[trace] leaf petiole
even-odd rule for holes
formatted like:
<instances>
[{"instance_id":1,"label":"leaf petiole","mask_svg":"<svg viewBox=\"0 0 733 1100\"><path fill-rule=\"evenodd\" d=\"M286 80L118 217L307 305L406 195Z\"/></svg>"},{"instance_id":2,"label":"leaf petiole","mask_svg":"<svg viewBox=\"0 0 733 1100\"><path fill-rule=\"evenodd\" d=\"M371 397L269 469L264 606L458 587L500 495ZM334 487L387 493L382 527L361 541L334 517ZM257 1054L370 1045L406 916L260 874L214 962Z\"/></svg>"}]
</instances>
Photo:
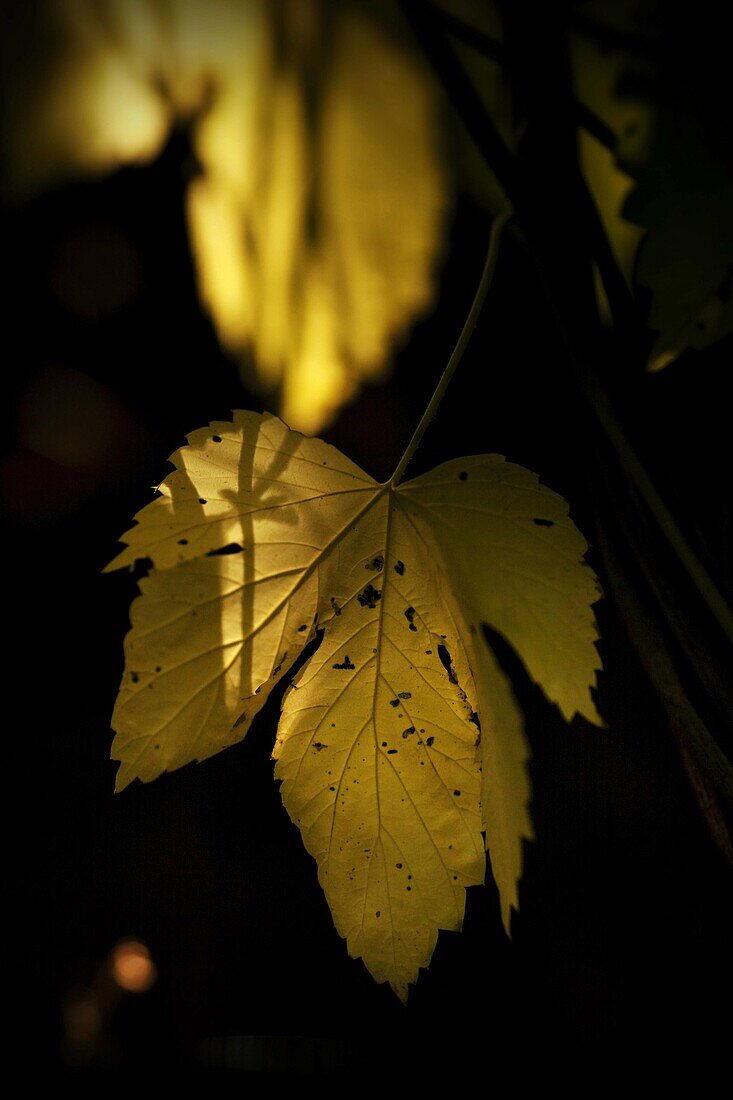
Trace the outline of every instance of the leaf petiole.
<instances>
[{"instance_id":1,"label":"leaf petiole","mask_svg":"<svg viewBox=\"0 0 733 1100\"><path fill-rule=\"evenodd\" d=\"M493 279L499 252L502 232L512 213L504 212L495 218L492 225L487 256L477 290L468 315L457 342L446 367L423 415L389 482L390 487L395 487L402 478L418 447L426 430L436 414L441 401L467 347L477 323Z\"/></svg>"}]
</instances>

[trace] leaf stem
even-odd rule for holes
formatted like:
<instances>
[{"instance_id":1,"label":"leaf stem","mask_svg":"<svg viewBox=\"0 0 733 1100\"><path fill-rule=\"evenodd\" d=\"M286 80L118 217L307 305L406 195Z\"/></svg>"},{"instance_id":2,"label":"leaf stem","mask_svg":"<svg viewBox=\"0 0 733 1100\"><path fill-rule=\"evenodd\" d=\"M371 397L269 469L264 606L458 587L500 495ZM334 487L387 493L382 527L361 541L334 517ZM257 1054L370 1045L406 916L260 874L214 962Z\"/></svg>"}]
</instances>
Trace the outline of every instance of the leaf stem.
<instances>
[{"instance_id":1,"label":"leaf stem","mask_svg":"<svg viewBox=\"0 0 733 1100\"><path fill-rule=\"evenodd\" d=\"M469 312L457 342L446 367L423 415L389 482L391 487L395 487L402 477L413 457L421 441L424 434L435 415L450 382L460 362L476 326L492 282L498 256L502 232L507 221L511 216L511 212L505 212L495 217L492 225L487 256L478 287Z\"/></svg>"}]
</instances>

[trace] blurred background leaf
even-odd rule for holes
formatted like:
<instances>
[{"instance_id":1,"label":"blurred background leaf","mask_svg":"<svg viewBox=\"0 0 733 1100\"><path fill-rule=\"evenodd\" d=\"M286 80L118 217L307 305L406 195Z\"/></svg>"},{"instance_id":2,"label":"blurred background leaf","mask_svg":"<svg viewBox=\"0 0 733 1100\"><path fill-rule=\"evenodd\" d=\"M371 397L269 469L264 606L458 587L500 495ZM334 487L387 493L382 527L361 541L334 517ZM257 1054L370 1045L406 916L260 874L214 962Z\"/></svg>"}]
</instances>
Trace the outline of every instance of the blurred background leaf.
<instances>
[{"instance_id":1,"label":"blurred background leaf","mask_svg":"<svg viewBox=\"0 0 733 1100\"><path fill-rule=\"evenodd\" d=\"M269 5L259 0L104 0L48 0L33 36L34 73L6 115L10 194L22 197L80 174L95 176L157 157L175 125L189 126L194 160L187 195L188 224L202 302L211 315L224 348L237 358L247 382L295 428L316 433L353 396L361 381L386 375L395 343L433 302L450 190L441 155L438 93L429 73L401 38L398 25L381 25L367 6L298 0Z\"/></svg>"},{"instance_id":2,"label":"blurred background leaf","mask_svg":"<svg viewBox=\"0 0 733 1100\"><path fill-rule=\"evenodd\" d=\"M580 135L583 167L624 273L634 281L640 303L648 309L648 323L655 337L647 365L655 371L669 364L687 349L703 349L733 332L733 154L730 139L731 92L724 34L710 33L720 22L711 4L671 6L656 0L623 0L619 4L595 0L577 7L574 19L573 59L579 97L607 123L616 138L615 150L603 149L590 135Z\"/></svg>"}]
</instances>

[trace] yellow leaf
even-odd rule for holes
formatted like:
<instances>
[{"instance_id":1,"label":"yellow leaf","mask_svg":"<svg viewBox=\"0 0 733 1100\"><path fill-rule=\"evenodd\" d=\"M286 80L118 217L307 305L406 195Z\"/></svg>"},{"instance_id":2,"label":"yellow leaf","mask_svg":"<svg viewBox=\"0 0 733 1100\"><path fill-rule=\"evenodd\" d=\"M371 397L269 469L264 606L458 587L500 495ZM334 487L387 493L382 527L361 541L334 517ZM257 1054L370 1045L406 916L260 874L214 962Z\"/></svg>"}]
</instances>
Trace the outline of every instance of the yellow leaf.
<instances>
[{"instance_id":1,"label":"yellow leaf","mask_svg":"<svg viewBox=\"0 0 733 1100\"><path fill-rule=\"evenodd\" d=\"M385 376L395 342L432 301L449 189L439 150L438 92L412 48L354 7L291 0L275 5L256 0L173 0L162 6L152 0L52 0L50 7L56 52L37 75L25 113L10 135L15 190L23 193L80 173L103 174L131 162L148 162L160 152L175 121L186 120L200 173L186 188L186 212L201 302L215 323L222 345L238 359L247 382L277 401L289 422L310 433L324 426L365 380Z\"/></svg>"},{"instance_id":2,"label":"yellow leaf","mask_svg":"<svg viewBox=\"0 0 733 1100\"><path fill-rule=\"evenodd\" d=\"M337 929L378 981L388 981L402 999L430 958L440 929L460 929L467 886L482 882L485 829L506 923L516 903L523 841L532 835L523 722L510 686L479 630L484 621L501 631L567 718L577 711L596 718L589 692L598 664L591 604L598 594L594 576L581 560L586 545L567 515L567 505L527 471L493 455L452 461L400 487L376 483L334 448L289 430L278 418L238 412L234 420L195 432L172 460L177 468L160 486L160 495L140 512L114 567L149 558L153 566L133 607L123 683L114 717L114 757L121 761L118 786L212 754L243 737L269 691L318 632L320 642L292 683L285 698L274 753L284 803L314 857Z\"/></svg>"},{"instance_id":3,"label":"yellow leaf","mask_svg":"<svg viewBox=\"0 0 733 1100\"><path fill-rule=\"evenodd\" d=\"M582 559L588 545L568 516L567 502L543 485L533 473L494 454L454 460L403 486L401 491L429 529L449 567L454 591L477 636L479 623L484 622L503 635L521 657L529 673L569 721L576 712L592 722L601 722L589 692L601 663L595 644L598 634L591 606L601 595L597 579ZM490 732L482 739L482 795L483 821L495 879L500 891L504 923L509 932L510 908L518 908L517 885L522 869L522 840L534 836L528 809L531 791L525 764L529 756L520 714L510 686L487 646L474 641L472 666L478 689L478 707L483 727Z\"/></svg>"},{"instance_id":4,"label":"yellow leaf","mask_svg":"<svg viewBox=\"0 0 733 1100\"><path fill-rule=\"evenodd\" d=\"M295 681L284 705L275 752L284 805L302 831L305 845L315 859L336 926L354 957L362 957L376 981L388 981L403 1000L420 967L428 965L440 929L461 929L466 886L483 882L484 864L479 807L480 776L476 756L477 727L469 721L474 709L458 684L451 683L437 653L443 637L454 650L461 645L453 614L443 594L432 543L418 536L398 496L377 489L379 496L340 547L340 570L331 574L323 605L334 599L340 613L328 624L322 644Z\"/></svg>"}]
</instances>

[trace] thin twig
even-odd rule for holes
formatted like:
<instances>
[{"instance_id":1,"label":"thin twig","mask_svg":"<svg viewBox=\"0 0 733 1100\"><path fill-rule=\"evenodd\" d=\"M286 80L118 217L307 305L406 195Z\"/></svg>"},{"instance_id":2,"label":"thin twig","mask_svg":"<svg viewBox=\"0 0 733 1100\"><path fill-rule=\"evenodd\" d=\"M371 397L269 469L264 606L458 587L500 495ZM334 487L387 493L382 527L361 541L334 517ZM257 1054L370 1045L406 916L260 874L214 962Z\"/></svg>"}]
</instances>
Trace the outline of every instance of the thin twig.
<instances>
[{"instance_id":1,"label":"thin twig","mask_svg":"<svg viewBox=\"0 0 733 1100\"><path fill-rule=\"evenodd\" d=\"M452 47L440 30L440 25L430 7L412 0L399 0L400 5L426 55L440 78L445 90L463 123L506 194L521 224L526 228L533 209L517 159L503 140L484 104L456 56ZM583 179L579 174L577 185L588 223L590 239L614 320L623 328L628 328L635 309L632 297L607 241L602 223Z\"/></svg>"},{"instance_id":2,"label":"thin twig","mask_svg":"<svg viewBox=\"0 0 733 1100\"><path fill-rule=\"evenodd\" d=\"M438 4L431 4L437 20L445 27L446 31L491 61L501 66L506 65L507 57L505 46L490 35L443 8ZM612 128L580 100L574 99L575 122L591 135L610 152L615 153L618 145L618 138Z\"/></svg>"},{"instance_id":3,"label":"thin twig","mask_svg":"<svg viewBox=\"0 0 733 1100\"><path fill-rule=\"evenodd\" d=\"M493 279L500 246L502 232L510 214L505 212L496 217L492 225L487 256L478 287L468 315L452 354L426 409L390 481L391 486L395 487L403 475L414 455L428 426L434 417L450 382L460 362L476 326Z\"/></svg>"},{"instance_id":4,"label":"thin twig","mask_svg":"<svg viewBox=\"0 0 733 1100\"><path fill-rule=\"evenodd\" d=\"M485 32L465 21L451 12L443 8L440 4L430 3L430 7L436 20L450 33L484 56L500 65L504 64L506 60L506 51L503 44Z\"/></svg>"},{"instance_id":5,"label":"thin twig","mask_svg":"<svg viewBox=\"0 0 733 1100\"><path fill-rule=\"evenodd\" d=\"M626 623L629 635L643 667L663 704L676 734L682 729L697 758L704 766L716 788L729 804L733 804L733 766L687 696L678 677L674 661L669 649L628 570L624 569L602 523L596 523L597 535L609 579L619 596L617 605Z\"/></svg>"},{"instance_id":6,"label":"thin twig","mask_svg":"<svg viewBox=\"0 0 733 1100\"><path fill-rule=\"evenodd\" d=\"M503 140L482 101L455 55L454 51L441 33L429 6L414 0L398 0L400 7L409 23L416 38L440 79L444 89L469 133L508 196L513 196L513 207L518 211L517 196L521 188L517 161Z\"/></svg>"},{"instance_id":7,"label":"thin twig","mask_svg":"<svg viewBox=\"0 0 733 1100\"><path fill-rule=\"evenodd\" d=\"M616 50L649 61L656 62L660 60L662 53L660 46L652 39L642 34L605 24L594 18L576 11L570 15L570 25L575 31L592 39L605 50Z\"/></svg>"}]
</instances>

